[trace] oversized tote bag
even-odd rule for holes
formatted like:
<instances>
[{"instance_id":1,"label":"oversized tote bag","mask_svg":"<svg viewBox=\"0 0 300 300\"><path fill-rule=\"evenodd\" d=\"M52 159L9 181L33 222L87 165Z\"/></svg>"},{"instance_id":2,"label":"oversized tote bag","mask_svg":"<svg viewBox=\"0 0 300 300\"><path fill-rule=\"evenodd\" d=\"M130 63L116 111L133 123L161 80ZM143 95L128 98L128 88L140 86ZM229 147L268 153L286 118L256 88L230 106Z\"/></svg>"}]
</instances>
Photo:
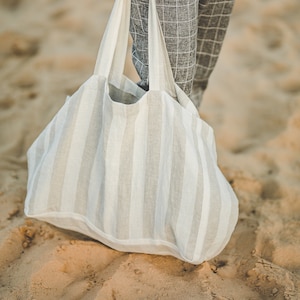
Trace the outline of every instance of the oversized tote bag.
<instances>
[{"instance_id":1,"label":"oversized tote bag","mask_svg":"<svg viewBox=\"0 0 300 300\"><path fill-rule=\"evenodd\" d=\"M67 101L35 141L28 151L28 191L25 203L25 214L29 217L40 219L60 227L80 232L120 251L170 255L194 264L198 264L217 255L227 244L237 222L238 204L235 194L218 167L213 131L211 127L200 118L192 102L174 81L157 14L154 0L149 2L149 92L145 92L123 74L129 30L130 10L130 0L116 0L100 48L94 73Z\"/></svg>"}]
</instances>

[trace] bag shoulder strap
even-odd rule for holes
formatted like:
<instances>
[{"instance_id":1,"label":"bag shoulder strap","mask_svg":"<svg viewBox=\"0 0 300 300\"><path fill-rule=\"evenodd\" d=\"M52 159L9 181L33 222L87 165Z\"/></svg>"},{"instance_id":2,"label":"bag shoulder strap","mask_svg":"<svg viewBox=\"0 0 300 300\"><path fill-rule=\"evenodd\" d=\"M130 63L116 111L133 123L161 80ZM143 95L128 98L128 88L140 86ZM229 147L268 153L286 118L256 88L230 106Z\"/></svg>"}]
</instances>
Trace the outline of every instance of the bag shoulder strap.
<instances>
[{"instance_id":1,"label":"bag shoulder strap","mask_svg":"<svg viewBox=\"0 0 300 300\"><path fill-rule=\"evenodd\" d=\"M130 10L131 0L116 0L115 2L110 16L104 33L102 39L98 53L96 63L94 70L94 74L103 76L107 78L112 78L113 76L116 81L120 81L124 72L128 43L129 30L130 14Z\"/></svg>"},{"instance_id":2,"label":"bag shoulder strap","mask_svg":"<svg viewBox=\"0 0 300 300\"><path fill-rule=\"evenodd\" d=\"M131 0L116 0L113 8L101 42L97 57L94 73L96 75L101 75L117 83L122 81L127 52L130 18L130 14ZM149 74L149 89L153 91L166 91L171 97L176 98L181 105L192 113L198 115L198 112L192 102L176 84L174 79L168 54L156 7L156 0L149 0L148 23L148 42Z\"/></svg>"}]
</instances>

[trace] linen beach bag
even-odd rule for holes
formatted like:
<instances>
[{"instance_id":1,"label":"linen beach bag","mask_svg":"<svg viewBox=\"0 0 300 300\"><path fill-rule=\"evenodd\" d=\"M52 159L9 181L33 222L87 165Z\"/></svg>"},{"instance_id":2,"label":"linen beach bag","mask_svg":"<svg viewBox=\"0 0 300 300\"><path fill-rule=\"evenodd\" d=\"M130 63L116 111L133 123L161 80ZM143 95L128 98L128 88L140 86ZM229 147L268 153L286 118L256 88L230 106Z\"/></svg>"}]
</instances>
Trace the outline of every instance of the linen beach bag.
<instances>
[{"instance_id":1,"label":"linen beach bag","mask_svg":"<svg viewBox=\"0 0 300 300\"><path fill-rule=\"evenodd\" d=\"M25 215L51 223L59 227L80 232L120 251L170 255L194 264L199 264L217 255L227 244L237 222L238 204L235 194L218 167L213 129L200 118L194 105L181 89L175 84L157 14L154 0L149 2L149 92L144 91L123 74L129 30L130 10L130 0L116 0L100 47L94 73L66 102L28 150L28 190L25 202Z\"/></svg>"}]
</instances>

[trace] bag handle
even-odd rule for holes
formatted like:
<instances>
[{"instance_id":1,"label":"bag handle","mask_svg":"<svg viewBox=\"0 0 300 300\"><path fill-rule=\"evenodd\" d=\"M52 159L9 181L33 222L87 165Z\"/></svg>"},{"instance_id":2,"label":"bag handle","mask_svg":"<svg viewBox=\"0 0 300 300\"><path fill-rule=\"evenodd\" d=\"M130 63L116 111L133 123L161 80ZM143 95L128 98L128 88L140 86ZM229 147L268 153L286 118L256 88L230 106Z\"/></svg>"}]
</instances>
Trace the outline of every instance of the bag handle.
<instances>
[{"instance_id":1,"label":"bag handle","mask_svg":"<svg viewBox=\"0 0 300 300\"><path fill-rule=\"evenodd\" d=\"M164 90L168 92L172 97L176 97L175 83L167 50L164 37L159 19L157 12L155 0L150 0L149 3L148 26L148 49L149 71L149 90Z\"/></svg>"},{"instance_id":2,"label":"bag handle","mask_svg":"<svg viewBox=\"0 0 300 300\"><path fill-rule=\"evenodd\" d=\"M181 106L191 113L199 117L199 114L194 104L184 92L175 82L166 46L164 37L158 15L156 7L156 0L149 0L148 32L148 44L149 74L149 89L154 91L155 90L164 90L171 96L177 100Z\"/></svg>"},{"instance_id":3,"label":"bag handle","mask_svg":"<svg viewBox=\"0 0 300 300\"><path fill-rule=\"evenodd\" d=\"M98 53L94 70L94 75L100 75L106 77L110 79L113 78L116 82L120 82L124 71L125 64L127 51L129 31L130 13L130 8L131 0L116 0L111 13L104 33L102 39Z\"/></svg>"},{"instance_id":4,"label":"bag handle","mask_svg":"<svg viewBox=\"0 0 300 300\"><path fill-rule=\"evenodd\" d=\"M123 75L127 51L129 31L130 13L131 0L116 0L103 36L97 58L94 74L98 75L102 75L117 82L120 82ZM166 90L172 97L176 97L175 83L163 35L156 8L155 0L149 0L148 27L148 48L149 70L149 90Z\"/></svg>"}]
</instances>

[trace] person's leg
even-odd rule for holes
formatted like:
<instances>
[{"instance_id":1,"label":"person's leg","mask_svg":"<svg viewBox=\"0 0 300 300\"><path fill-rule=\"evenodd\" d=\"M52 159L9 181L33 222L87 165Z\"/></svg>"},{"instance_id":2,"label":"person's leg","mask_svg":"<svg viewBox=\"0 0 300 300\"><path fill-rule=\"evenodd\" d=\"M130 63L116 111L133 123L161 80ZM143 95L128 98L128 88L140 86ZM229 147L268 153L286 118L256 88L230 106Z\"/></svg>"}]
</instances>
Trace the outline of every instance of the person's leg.
<instances>
[{"instance_id":1,"label":"person's leg","mask_svg":"<svg viewBox=\"0 0 300 300\"><path fill-rule=\"evenodd\" d=\"M195 105L199 108L202 98L202 94L207 87L209 78L216 64L223 42L228 25L234 2L234 0L199 0L198 30L197 45L197 51L196 70L193 87L192 99Z\"/></svg>"},{"instance_id":2,"label":"person's leg","mask_svg":"<svg viewBox=\"0 0 300 300\"><path fill-rule=\"evenodd\" d=\"M228 25L234 2L234 0L156 0L158 12L165 38L175 81L191 98L198 109L202 99L202 95L207 86L209 78L216 64L223 42ZM147 90L148 86L148 21L148 10L149 0L132 0L130 30L133 40L133 62L141 79L140 85ZM193 91L191 96L192 86Z\"/></svg>"},{"instance_id":3,"label":"person's leg","mask_svg":"<svg viewBox=\"0 0 300 300\"><path fill-rule=\"evenodd\" d=\"M164 35L172 69L175 81L185 92L187 95L191 95L193 81L195 72L196 60L197 33L198 19L198 4L199 0L156 0L158 13ZM139 85L145 89L148 88L148 24L148 12L149 0L132 0L131 9L131 15L130 30L133 40L133 50L132 54L135 67L141 79Z\"/></svg>"}]
</instances>

